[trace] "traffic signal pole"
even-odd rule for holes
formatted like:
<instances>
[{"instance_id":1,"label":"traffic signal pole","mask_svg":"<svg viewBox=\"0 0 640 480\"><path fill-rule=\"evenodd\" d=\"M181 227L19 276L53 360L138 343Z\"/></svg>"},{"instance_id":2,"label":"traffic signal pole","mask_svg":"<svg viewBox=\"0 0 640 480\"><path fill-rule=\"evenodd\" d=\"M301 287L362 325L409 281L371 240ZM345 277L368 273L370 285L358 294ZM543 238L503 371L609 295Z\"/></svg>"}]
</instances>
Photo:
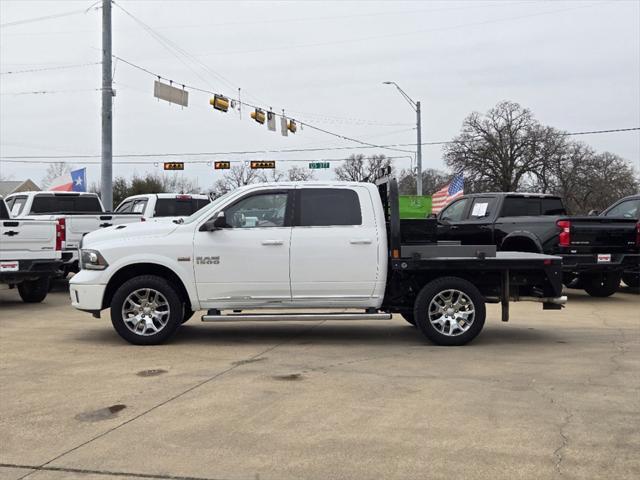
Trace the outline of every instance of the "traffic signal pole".
<instances>
[{"instance_id":1,"label":"traffic signal pole","mask_svg":"<svg viewBox=\"0 0 640 480\"><path fill-rule=\"evenodd\" d=\"M416 188L416 192L418 196L422 196L422 162L421 127L421 106L420 101L416 101L417 123L417 167Z\"/></svg>"},{"instance_id":2,"label":"traffic signal pole","mask_svg":"<svg viewBox=\"0 0 640 480\"><path fill-rule=\"evenodd\" d=\"M112 99L113 95L112 84L112 41L111 0L103 0L102 5L102 105L101 119L102 121L101 136L101 196L104 207L108 211L113 210L112 181Z\"/></svg>"}]
</instances>

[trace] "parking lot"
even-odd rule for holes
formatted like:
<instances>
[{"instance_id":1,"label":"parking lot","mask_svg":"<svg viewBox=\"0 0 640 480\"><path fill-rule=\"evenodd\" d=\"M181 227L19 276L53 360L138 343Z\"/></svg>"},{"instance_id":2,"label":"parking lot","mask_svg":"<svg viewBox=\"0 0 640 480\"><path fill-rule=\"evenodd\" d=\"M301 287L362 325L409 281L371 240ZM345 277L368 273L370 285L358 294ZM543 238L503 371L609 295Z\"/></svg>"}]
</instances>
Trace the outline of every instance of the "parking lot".
<instances>
[{"instance_id":1,"label":"parking lot","mask_svg":"<svg viewBox=\"0 0 640 480\"><path fill-rule=\"evenodd\" d=\"M137 348L124 342L113 330L108 318L96 319L70 308L64 284L58 286L42 304L23 304L15 291L0 291L0 312L2 409L0 475L1 479L134 478L183 479L472 478L637 478L640 474L640 319L638 295L625 288L611 298L597 299L570 289L567 309L543 313L540 304L513 304L511 323L500 324L496 305L489 306L488 323L480 337L465 347L447 348L430 345L399 316L392 321L202 325L197 316L184 326L169 345Z\"/></svg>"}]
</instances>

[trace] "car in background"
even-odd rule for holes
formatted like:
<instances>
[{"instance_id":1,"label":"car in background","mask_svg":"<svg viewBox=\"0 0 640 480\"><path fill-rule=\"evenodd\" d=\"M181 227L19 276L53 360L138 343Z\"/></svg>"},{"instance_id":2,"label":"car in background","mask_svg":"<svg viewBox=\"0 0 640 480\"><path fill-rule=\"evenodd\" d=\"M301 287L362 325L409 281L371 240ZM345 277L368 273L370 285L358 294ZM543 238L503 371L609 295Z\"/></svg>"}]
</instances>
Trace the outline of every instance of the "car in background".
<instances>
[{"instance_id":1,"label":"car in background","mask_svg":"<svg viewBox=\"0 0 640 480\"><path fill-rule=\"evenodd\" d=\"M61 226L63 235L62 244L63 251L70 253L68 260L62 264L61 272L64 277L70 272L78 272L78 257L77 253L82 237L88 233L99 229L143 221L142 216L138 214L117 214L106 212L98 195L90 192L29 191L16 193L8 196L6 202L12 217L16 219L51 220L57 220Z\"/></svg>"},{"instance_id":2,"label":"car in background","mask_svg":"<svg viewBox=\"0 0 640 480\"><path fill-rule=\"evenodd\" d=\"M15 219L11 217L4 201L0 196L0 284L5 284L12 288L17 287L20 296L25 303L37 303L43 301L48 293L51 279L56 273L61 264L62 252L61 227L59 222L55 220L41 220Z\"/></svg>"},{"instance_id":3,"label":"car in background","mask_svg":"<svg viewBox=\"0 0 640 480\"><path fill-rule=\"evenodd\" d=\"M568 216L561 197L545 194L509 192L465 194L450 203L438 214L438 241L458 241L465 245L495 245L500 251L531 252L562 256L563 262L563 281L567 286L584 289L589 295L596 297L606 297L616 293L624 271L635 271L640 260L640 241L636 219L622 216Z\"/></svg>"},{"instance_id":4,"label":"car in background","mask_svg":"<svg viewBox=\"0 0 640 480\"><path fill-rule=\"evenodd\" d=\"M638 221L637 228L637 234L640 240L640 194L638 194L622 198L602 212L599 216L610 217L620 217L630 219L634 219ZM639 264L635 270L626 270L623 274L622 279L627 286L635 288L640 287L640 266Z\"/></svg>"},{"instance_id":5,"label":"car in background","mask_svg":"<svg viewBox=\"0 0 640 480\"><path fill-rule=\"evenodd\" d=\"M134 213L142 215L144 219L148 221L167 220L175 220L189 216L210 203L210 199L207 195L199 194L158 193L156 194L141 194L128 197L119 204L114 211L117 213Z\"/></svg>"}]
</instances>

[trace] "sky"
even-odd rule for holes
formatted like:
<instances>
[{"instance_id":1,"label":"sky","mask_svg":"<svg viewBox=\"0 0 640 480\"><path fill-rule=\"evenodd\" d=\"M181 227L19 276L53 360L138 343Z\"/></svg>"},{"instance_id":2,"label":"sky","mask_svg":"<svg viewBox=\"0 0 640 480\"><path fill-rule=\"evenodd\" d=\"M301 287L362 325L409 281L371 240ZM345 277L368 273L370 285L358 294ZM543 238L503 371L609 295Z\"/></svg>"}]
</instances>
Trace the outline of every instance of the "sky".
<instances>
[{"instance_id":1,"label":"sky","mask_svg":"<svg viewBox=\"0 0 640 480\"><path fill-rule=\"evenodd\" d=\"M394 88L381 82L394 80L413 99L422 103L422 142L448 141L459 133L464 118L474 111L485 112L502 100L513 100L530 109L540 122L570 132L640 127L640 1L309 1L285 2L117 0L113 7L113 55L175 82L236 98L240 87L242 101L284 114L330 132L377 145L416 143L415 113ZM3 157L97 155L88 159L68 159L70 166L87 168L88 184L99 182L101 46L101 2L0 0L0 178L42 180L48 164L22 158L14 163ZM162 161L185 161L184 177L194 178L205 191L223 174L207 162L219 161L277 160L278 167L305 166L311 161L329 160L332 169L351 153L386 153L400 170L415 161L414 146L396 147L403 151L359 147L356 143L306 127L286 138L249 119L251 108L223 113L210 108L210 94L190 88L187 109L153 98L154 76L117 59L114 63L114 155L180 153L173 157L114 157L114 176L163 172ZM618 153L640 169L640 131L579 136L597 150ZM444 168L441 145L423 147L423 168ZM354 149L236 154L225 152L278 150L358 146ZM333 178L331 170L317 172L318 179ZM196 152L209 153L197 156L181 155Z\"/></svg>"}]
</instances>

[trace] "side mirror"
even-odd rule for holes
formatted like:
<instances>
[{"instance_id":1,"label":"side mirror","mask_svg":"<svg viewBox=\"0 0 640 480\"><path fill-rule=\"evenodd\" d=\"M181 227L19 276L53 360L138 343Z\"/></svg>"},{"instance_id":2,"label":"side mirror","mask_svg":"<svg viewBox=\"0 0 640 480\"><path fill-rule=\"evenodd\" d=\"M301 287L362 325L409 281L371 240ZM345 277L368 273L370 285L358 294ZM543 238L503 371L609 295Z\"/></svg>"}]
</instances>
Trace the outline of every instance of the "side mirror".
<instances>
[{"instance_id":1,"label":"side mirror","mask_svg":"<svg viewBox=\"0 0 640 480\"><path fill-rule=\"evenodd\" d=\"M221 210L214 219L211 219L204 223L200 229L200 231L210 231L210 232L222 229L227 227L225 213Z\"/></svg>"}]
</instances>

